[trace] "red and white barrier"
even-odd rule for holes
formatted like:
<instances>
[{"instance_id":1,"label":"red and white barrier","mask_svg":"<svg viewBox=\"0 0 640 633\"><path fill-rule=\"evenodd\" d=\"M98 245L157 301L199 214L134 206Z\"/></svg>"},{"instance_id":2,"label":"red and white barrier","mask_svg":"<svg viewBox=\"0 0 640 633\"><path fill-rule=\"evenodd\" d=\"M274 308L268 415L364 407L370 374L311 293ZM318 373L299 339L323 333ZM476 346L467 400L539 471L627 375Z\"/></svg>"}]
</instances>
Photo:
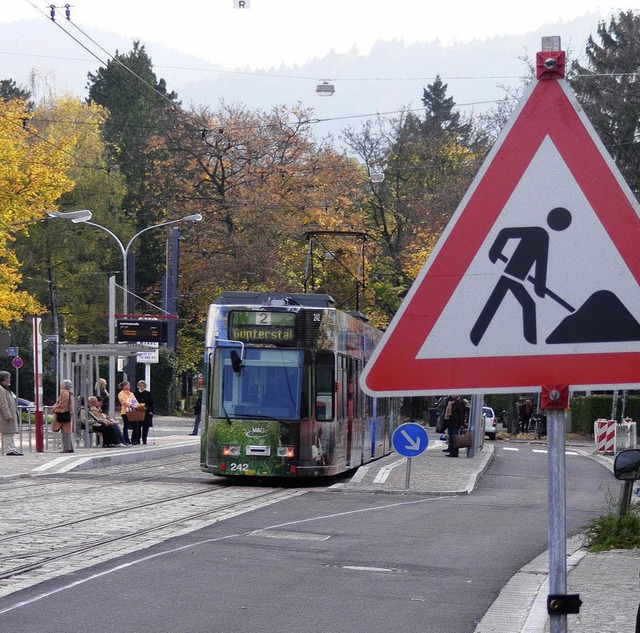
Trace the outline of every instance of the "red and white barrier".
<instances>
[{"instance_id":1,"label":"red and white barrier","mask_svg":"<svg viewBox=\"0 0 640 633\"><path fill-rule=\"evenodd\" d=\"M594 434L597 452L606 453L614 453L615 451L616 427L617 425L615 420L598 419L594 424Z\"/></svg>"}]
</instances>

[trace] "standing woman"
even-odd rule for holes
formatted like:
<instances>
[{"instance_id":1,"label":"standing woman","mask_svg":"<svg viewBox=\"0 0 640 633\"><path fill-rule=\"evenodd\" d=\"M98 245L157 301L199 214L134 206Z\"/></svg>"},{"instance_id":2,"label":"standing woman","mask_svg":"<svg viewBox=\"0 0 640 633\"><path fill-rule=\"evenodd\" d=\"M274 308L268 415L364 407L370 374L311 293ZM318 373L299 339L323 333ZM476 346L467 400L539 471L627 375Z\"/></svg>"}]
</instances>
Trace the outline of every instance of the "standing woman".
<instances>
[{"instance_id":1,"label":"standing woman","mask_svg":"<svg viewBox=\"0 0 640 633\"><path fill-rule=\"evenodd\" d=\"M149 428L153 426L154 403L153 398L144 380L140 380L137 385L137 389L134 394L135 397L138 402L145 404L145 416L144 420L141 424L141 438L143 444L147 444L147 440Z\"/></svg>"},{"instance_id":2,"label":"standing woman","mask_svg":"<svg viewBox=\"0 0 640 633\"><path fill-rule=\"evenodd\" d=\"M4 455L11 456L22 456L23 454L16 449L14 439L14 434L18 432L18 411L15 397L13 393L10 389L11 375L8 371L0 371L0 431L2 435L2 451Z\"/></svg>"},{"instance_id":3,"label":"standing woman","mask_svg":"<svg viewBox=\"0 0 640 633\"><path fill-rule=\"evenodd\" d=\"M74 412L73 393L73 383L69 380L62 380L60 387L60 393L53 407L54 419L52 426L52 431L56 431L60 430L62 435L62 453L73 453Z\"/></svg>"},{"instance_id":4,"label":"standing woman","mask_svg":"<svg viewBox=\"0 0 640 633\"><path fill-rule=\"evenodd\" d=\"M137 405L136 399L130 388L130 382L124 381L119 384L118 400L121 406L121 415L123 422L123 433L126 445L135 444L140 444L140 422L129 421L127 414L130 410L135 409ZM129 431L131 431L131 439L129 436Z\"/></svg>"},{"instance_id":5,"label":"standing woman","mask_svg":"<svg viewBox=\"0 0 640 633\"><path fill-rule=\"evenodd\" d=\"M95 386L96 395L101 401L101 408L102 412L108 415L109 411L109 407L110 395L107 389L107 381L103 378L99 378Z\"/></svg>"}]
</instances>

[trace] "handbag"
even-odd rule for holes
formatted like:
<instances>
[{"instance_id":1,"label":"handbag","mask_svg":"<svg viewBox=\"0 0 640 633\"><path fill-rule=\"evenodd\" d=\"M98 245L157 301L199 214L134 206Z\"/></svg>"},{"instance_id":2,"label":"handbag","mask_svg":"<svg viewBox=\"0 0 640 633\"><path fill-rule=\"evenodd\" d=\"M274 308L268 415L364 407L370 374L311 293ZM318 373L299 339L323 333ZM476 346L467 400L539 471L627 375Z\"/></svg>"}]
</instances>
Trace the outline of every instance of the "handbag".
<instances>
[{"instance_id":1,"label":"handbag","mask_svg":"<svg viewBox=\"0 0 640 633\"><path fill-rule=\"evenodd\" d=\"M57 412L56 415L56 421L59 423L67 423L71 421L71 415L69 411L65 411L63 412Z\"/></svg>"},{"instance_id":2,"label":"handbag","mask_svg":"<svg viewBox=\"0 0 640 633\"><path fill-rule=\"evenodd\" d=\"M463 448L468 448L472 446L472 436L468 433L460 433L453 435L453 444L454 448L458 449Z\"/></svg>"},{"instance_id":3,"label":"handbag","mask_svg":"<svg viewBox=\"0 0 640 633\"><path fill-rule=\"evenodd\" d=\"M126 415L128 422L140 422L144 421L146 414L145 407L140 409L135 409L131 411L127 411Z\"/></svg>"}]
</instances>

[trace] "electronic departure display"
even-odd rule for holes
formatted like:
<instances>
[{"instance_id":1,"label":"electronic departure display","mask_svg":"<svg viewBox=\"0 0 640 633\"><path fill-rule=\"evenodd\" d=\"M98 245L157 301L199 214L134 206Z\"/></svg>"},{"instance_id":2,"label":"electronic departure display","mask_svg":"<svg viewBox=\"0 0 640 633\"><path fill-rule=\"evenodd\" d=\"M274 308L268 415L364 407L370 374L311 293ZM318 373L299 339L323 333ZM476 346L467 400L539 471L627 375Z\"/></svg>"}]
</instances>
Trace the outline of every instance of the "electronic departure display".
<instances>
[{"instance_id":1,"label":"electronic departure display","mask_svg":"<svg viewBox=\"0 0 640 633\"><path fill-rule=\"evenodd\" d=\"M166 343L168 340L168 325L166 320L134 319L117 320L116 337L117 342L149 342Z\"/></svg>"}]
</instances>

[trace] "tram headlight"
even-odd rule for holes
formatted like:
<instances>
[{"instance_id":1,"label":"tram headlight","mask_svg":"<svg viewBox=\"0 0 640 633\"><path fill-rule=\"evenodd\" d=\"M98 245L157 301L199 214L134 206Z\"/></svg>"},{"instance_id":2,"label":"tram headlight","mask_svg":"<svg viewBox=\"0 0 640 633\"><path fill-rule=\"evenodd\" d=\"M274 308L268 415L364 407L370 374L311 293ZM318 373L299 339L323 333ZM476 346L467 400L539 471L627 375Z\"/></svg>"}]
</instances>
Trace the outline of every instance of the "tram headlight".
<instances>
[{"instance_id":1,"label":"tram headlight","mask_svg":"<svg viewBox=\"0 0 640 633\"><path fill-rule=\"evenodd\" d=\"M278 457L289 458L293 458L295 455L295 451L293 446L279 446L277 449L277 453Z\"/></svg>"},{"instance_id":2,"label":"tram headlight","mask_svg":"<svg viewBox=\"0 0 640 633\"><path fill-rule=\"evenodd\" d=\"M223 445L222 451L222 455L227 457L232 456L239 456L240 454L240 446L238 445Z\"/></svg>"}]
</instances>

